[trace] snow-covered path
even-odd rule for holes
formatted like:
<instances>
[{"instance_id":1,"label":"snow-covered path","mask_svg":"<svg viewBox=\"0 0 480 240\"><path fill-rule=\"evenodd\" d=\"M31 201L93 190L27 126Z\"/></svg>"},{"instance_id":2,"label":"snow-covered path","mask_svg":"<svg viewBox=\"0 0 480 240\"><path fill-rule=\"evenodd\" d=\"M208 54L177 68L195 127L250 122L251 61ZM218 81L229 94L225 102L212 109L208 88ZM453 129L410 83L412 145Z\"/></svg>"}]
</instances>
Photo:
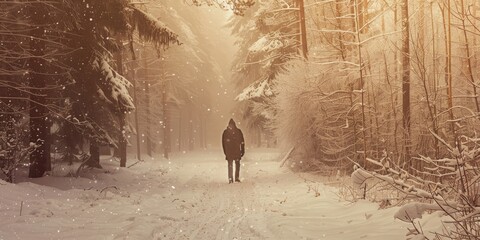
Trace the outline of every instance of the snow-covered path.
<instances>
[{"instance_id":1,"label":"snow-covered path","mask_svg":"<svg viewBox=\"0 0 480 240\"><path fill-rule=\"evenodd\" d=\"M394 209L378 210L378 205L366 202L348 203L339 201L336 189L319 183L308 181L285 168L279 168L281 156L277 151L251 151L243 161L241 175L243 183L227 184L226 162L220 152L201 152L176 155L170 160L149 160L126 169L119 169L116 162L103 164L106 169L82 178L45 177L33 183L26 182L13 185L0 182L0 239L194 239L397 239L405 239L407 224L393 219ZM22 215L19 217L21 201L23 201ZM313 189L317 189L320 195L316 197Z\"/></svg>"}]
</instances>

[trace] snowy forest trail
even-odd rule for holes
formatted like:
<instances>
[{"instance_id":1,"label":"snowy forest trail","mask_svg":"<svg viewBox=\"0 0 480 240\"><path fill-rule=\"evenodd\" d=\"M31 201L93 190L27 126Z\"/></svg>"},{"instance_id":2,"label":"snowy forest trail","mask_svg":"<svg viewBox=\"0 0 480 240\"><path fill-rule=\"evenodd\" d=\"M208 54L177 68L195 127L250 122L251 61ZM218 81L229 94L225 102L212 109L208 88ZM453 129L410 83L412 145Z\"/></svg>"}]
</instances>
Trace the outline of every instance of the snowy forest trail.
<instances>
[{"instance_id":1,"label":"snowy forest trail","mask_svg":"<svg viewBox=\"0 0 480 240\"><path fill-rule=\"evenodd\" d=\"M395 209L379 210L377 204L366 202L349 203L340 201L337 195L338 189L315 181L305 180L305 175L300 176L285 168L280 168L281 152L270 150L250 150L242 161L241 175L242 183L228 184L226 162L221 151L188 153L174 155L171 160L154 159L136 164L129 168L118 168L115 161L104 163L105 170L91 170L79 178L46 177L14 185L3 182L0 187L2 193L13 193L8 195L2 194L0 204L0 239L190 239L396 239L404 239L408 224L392 219ZM19 216L19 204L23 200L23 214Z\"/></svg>"}]
</instances>

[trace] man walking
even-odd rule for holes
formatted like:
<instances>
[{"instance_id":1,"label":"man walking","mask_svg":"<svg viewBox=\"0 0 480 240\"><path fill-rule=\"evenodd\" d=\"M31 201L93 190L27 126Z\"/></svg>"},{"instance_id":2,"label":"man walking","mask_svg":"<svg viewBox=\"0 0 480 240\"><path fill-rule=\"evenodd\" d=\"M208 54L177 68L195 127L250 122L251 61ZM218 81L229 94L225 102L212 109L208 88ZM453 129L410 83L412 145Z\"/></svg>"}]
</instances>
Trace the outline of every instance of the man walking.
<instances>
[{"instance_id":1,"label":"man walking","mask_svg":"<svg viewBox=\"0 0 480 240\"><path fill-rule=\"evenodd\" d=\"M244 139L242 131L236 127L236 125L233 119L230 119L227 127L224 131L222 137L222 142L223 150L226 156L226 160L228 161L228 175L229 183L233 183L233 161L235 161L235 182L240 182L239 178L240 166L240 161L243 156L245 152Z\"/></svg>"}]
</instances>

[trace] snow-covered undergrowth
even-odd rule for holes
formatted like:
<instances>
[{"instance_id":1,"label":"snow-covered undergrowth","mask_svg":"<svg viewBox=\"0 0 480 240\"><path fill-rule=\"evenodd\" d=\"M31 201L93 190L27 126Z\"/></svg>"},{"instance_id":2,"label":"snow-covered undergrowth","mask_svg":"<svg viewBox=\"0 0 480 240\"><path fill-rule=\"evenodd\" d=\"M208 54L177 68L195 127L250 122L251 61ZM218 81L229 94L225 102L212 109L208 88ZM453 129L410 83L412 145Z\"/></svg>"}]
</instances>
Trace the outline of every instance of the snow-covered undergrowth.
<instances>
[{"instance_id":1,"label":"snow-covered undergrowth","mask_svg":"<svg viewBox=\"0 0 480 240\"><path fill-rule=\"evenodd\" d=\"M380 184L384 185L386 189L396 192L395 202L406 203L395 213L395 218L412 223L411 234L420 237L424 237L424 232L415 220L422 217L424 212L438 212L444 215L443 224L444 228L442 232L438 232L436 238L455 239L477 239L480 233L480 225L477 221L480 217L480 192L479 183L480 175L478 171L477 159L480 155L479 138L471 138L463 135L458 137L455 148L438 136L436 136L444 145L450 153L449 157L434 159L424 156L420 156L417 161L401 167L386 154L379 160L368 159L374 170L359 168L353 172L352 177L354 196L360 196L366 199L369 186ZM377 191L371 195L378 195ZM392 200L387 197L385 201Z\"/></svg>"},{"instance_id":2,"label":"snow-covered undergrowth","mask_svg":"<svg viewBox=\"0 0 480 240\"><path fill-rule=\"evenodd\" d=\"M103 169L84 170L79 178L50 176L38 179L18 179L18 184L0 182L0 239L211 239L387 239L404 239L410 224L392 218L399 207L379 209L379 204L363 200L351 203L340 199L338 188L331 185L339 184L339 179L322 177L312 174L295 174L286 167L280 168L282 156L281 151L269 149L247 149L247 153L242 161L241 179L243 183L227 184L226 162L220 150L173 155L170 160L160 158L148 159L129 168L118 168L118 162L111 159L102 161ZM421 221L423 229L427 232L441 228L438 214L426 214Z\"/></svg>"}]
</instances>

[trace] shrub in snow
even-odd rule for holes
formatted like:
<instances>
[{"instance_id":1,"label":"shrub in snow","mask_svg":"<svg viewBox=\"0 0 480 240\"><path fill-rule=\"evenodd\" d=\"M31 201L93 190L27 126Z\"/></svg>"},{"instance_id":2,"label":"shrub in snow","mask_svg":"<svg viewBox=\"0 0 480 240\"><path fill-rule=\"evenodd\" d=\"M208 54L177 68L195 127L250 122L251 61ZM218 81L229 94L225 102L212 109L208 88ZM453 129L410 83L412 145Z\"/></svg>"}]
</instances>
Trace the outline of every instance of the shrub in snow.
<instances>
[{"instance_id":1,"label":"shrub in snow","mask_svg":"<svg viewBox=\"0 0 480 240\"><path fill-rule=\"evenodd\" d=\"M51 174L54 176L69 177L78 177L81 170L86 167L86 165L90 159L90 155L82 151L80 154L74 154L70 152L65 152L58 157L63 157L59 159L53 159Z\"/></svg>"},{"instance_id":2,"label":"shrub in snow","mask_svg":"<svg viewBox=\"0 0 480 240\"><path fill-rule=\"evenodd\" d=\"M480 139L463 135L457 138L456 147L452 146L438 136L434 135L450 153L449 157L438 159L422 156L415 159L420 163L412 164L409 168L401 167L385 156L379 160L368 159L369 163L375 166L376 170L368 171L362 168L356 169L352 174L353 185L362 190L369 179L373 179L388 183L401 193L404 200L409 199L411 202L401 207L395 215L395 218L409 222L422 217L424 212L441 211L450 218L444 223L453 225L453 229L447 232L448 238L459 239L475 239L480 232L480 187L480 173L478 169L478 160L480 156ZM422 169L416 169L412 167L421 165Z\"/></svg>"},{"instance_id":3,"label":"shrub in snow","mask_svg":"<svg viewBox=\"0 0 480 240\"><path fill-rule=\"evenodd\" d=\"M275 97L274 101L277 114L274 119L276 135L282 145L288 147L295 146L294 157L302 160L301 168L312 170L324 170L330 167L335 174L337 168L347 169L351 171L351 163L348 159L360 161L361 138L359 138L361 129L360 106L358 102L359 93L355 90L357 81L354 76L343 75L339 72L332 71L331 66L321 66L299 61L291 64L288 68L288 72L279 75L275 84Z\"/></svg>"},{"instance_id":4,"label":"shrub in snow","mask_svg":"<svg viewBox=\"0 0 480 240\"><path fill-rule=\"evenodd\" d=\"M3 122L2 127L0 130L0 168L7 181L13 183L15 180L15 170L22 164L27 164L29 161L29 157L32 152L38 147L38 145L42 140L37 143L30 143L26 144L26 139L28 139L28 135L25 130L26 126L26 122L17 122L12 118L7 122Z\"/></svg>"}]
</instances>

